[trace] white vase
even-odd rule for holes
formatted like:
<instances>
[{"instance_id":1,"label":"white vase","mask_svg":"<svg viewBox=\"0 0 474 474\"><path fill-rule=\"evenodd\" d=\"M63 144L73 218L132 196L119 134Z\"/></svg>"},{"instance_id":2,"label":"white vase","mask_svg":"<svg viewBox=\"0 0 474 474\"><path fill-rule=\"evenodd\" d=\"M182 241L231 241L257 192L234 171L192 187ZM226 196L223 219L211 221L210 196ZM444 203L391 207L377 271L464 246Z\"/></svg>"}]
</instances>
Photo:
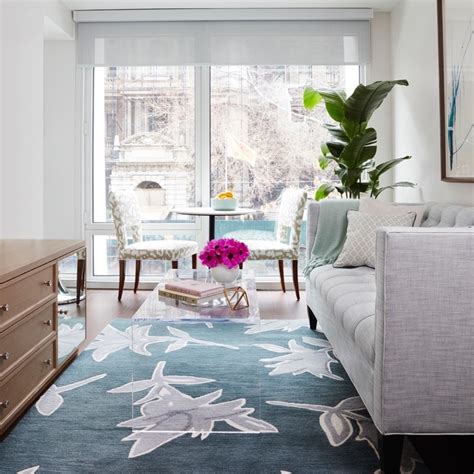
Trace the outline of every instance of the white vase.
<instances>
[{"instance_id":1,"label":"white vase","mask_svg":"<svg viewBox=\"0 0 474 474\"><path fill-rule=\"evenodd\" d=\"M231 283L237 278L239 271L238 266L230 269L224 265L221 264L211 269L211 273L213 277L216 282L224 284Z\"/></svg>"}]
</instances>

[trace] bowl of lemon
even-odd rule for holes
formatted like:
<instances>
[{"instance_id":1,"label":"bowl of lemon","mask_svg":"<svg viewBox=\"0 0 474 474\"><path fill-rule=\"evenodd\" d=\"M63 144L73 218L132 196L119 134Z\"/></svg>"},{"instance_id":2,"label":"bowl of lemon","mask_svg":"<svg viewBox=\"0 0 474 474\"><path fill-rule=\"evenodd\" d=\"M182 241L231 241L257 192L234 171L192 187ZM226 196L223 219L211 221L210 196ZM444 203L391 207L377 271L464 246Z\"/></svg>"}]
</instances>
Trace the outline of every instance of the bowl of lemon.
<instances>
[{"instance_id":1,"label":"bowl of lemon","mask_svg":"<svg viewBox=\"0 0 474 474\"><path fill-rule=\"evenodd\" d=\"M211 206L213 210L220 211L231 211L236 210L237 206L237 200L234 195L233 191L227 191L219 193L216 197L211 199Z\"/></svg>"}]
</instances>

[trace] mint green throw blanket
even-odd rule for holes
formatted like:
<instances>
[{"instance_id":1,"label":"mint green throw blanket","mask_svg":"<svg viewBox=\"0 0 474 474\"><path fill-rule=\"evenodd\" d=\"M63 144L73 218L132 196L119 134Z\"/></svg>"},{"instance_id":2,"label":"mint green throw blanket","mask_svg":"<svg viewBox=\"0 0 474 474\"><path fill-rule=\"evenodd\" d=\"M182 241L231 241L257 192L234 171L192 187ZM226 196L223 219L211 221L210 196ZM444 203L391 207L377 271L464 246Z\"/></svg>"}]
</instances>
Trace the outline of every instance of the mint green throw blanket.
<instances>
[{"instance_id":1,"label":"mint green throw blanket","mask_svg":"<svg viewBox=\"0 0 474 474\"><path fill-rule=\"evenodd\" d=\"M359 210L359 200L340 199L326 200L321 202L316 235L311 255L304 269L303 273L307 277L314 268L325 265L334 263L342 249L346 237L347 225L347 212L350 210Z\"/></svg>"}]
</instances>

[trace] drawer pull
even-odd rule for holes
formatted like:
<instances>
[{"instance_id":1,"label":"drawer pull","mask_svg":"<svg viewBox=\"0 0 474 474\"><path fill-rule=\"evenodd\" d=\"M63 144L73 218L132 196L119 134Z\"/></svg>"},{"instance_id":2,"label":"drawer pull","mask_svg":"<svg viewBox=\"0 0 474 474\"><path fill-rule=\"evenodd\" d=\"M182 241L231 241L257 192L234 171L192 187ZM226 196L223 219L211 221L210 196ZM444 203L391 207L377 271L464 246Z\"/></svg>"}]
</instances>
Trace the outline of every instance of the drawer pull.
<instances>
[{"instance_id":1,"label":"drawer pull","mask_svg":"<svg viewBox=\"0 0 474 474\"><path fill-rule=\"evenodd\" d=\"M11 355L7 352L0 354L0 358L4 360L8 360L10 356Z\"/></svg>"},{"instance_id":2,"label":"drawer pull","mask_svg":"<svg viewBox=\"0 0 474 474\"><path fill-rule=\"evenodd\" d=\"M52 320L50 319L48 320L46 320L42 323L48 326L52 326Z\"/></svg>"},{"instance_id":3,"label":"drawer pull","mask_svg":"<svg viewBox=\"0 0 474 474\"><path fill-rule=\"evenodd\" d=\"M51 366L53 363L52 359L47 359L43 362L46 364Z\"/></svg>"},{"instance_id":4,"label":"drawer pull","mask_svg":"<svg viewBox=\"0 0 474 474\"><path fill-rule=\"evenodd\" d=\"M58 312L58 314L62 314L66 315L68 314L68 310L66 310L60 309Z\"/></svg>"},{"instance_id":5,"label":"drawer pull","mask_svg":"<svg viewBox=\"0 0 474 474\"><path fill-rule=\"evenodd\" d=\"M7 400L3 400L5 401L0 402L0 406L1 408L5 408L6 409L9 405L9 401Z\"/></svg>"},{"instance_id":6,"label":"drawer pull","mask_svg":"<svg viewBox=\"0 0 474 474\"><path fill-rule=\"evenodd\" d=\"M48 281L44 281L43 284L48 287L51 287L52 285L52 281L50 280L46 280Z\"/></svg>"},{"instance_id":7,"label":"drawer pull","mask_svg":"<svg viewBox=\"0 0 474 474\"><path fill-rule=\"evenodd\" d=\"M8 312L9 310L10 309L8 304L2 304L4 305L0 305L0 311Z\"/></svg>"}]
</instances>

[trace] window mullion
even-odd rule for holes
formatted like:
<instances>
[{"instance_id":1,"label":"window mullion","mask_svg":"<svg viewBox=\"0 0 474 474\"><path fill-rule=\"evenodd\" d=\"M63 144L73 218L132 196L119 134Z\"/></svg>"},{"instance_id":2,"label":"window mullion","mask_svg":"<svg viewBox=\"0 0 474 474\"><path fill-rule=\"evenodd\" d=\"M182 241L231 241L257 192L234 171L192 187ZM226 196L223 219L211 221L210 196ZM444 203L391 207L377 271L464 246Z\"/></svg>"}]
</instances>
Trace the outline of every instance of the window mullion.
<instances>
[{"instance_id":1,"label":"window mullion","mask_svg":"<svg viewBox=\"0 0 474 474\"><path fill-rule=\"evenodd\" d=\"M195 68L195 76L196 104L195 108L196 146L198 169L197 184L200 185L201 191L196 204L206 206L210 206L210 67L204 66L199 66ZM201 220L201 230L199 241L201 246L206 242L208 233L208 218L196 218Z\"/></svg>"}]
</instances>

